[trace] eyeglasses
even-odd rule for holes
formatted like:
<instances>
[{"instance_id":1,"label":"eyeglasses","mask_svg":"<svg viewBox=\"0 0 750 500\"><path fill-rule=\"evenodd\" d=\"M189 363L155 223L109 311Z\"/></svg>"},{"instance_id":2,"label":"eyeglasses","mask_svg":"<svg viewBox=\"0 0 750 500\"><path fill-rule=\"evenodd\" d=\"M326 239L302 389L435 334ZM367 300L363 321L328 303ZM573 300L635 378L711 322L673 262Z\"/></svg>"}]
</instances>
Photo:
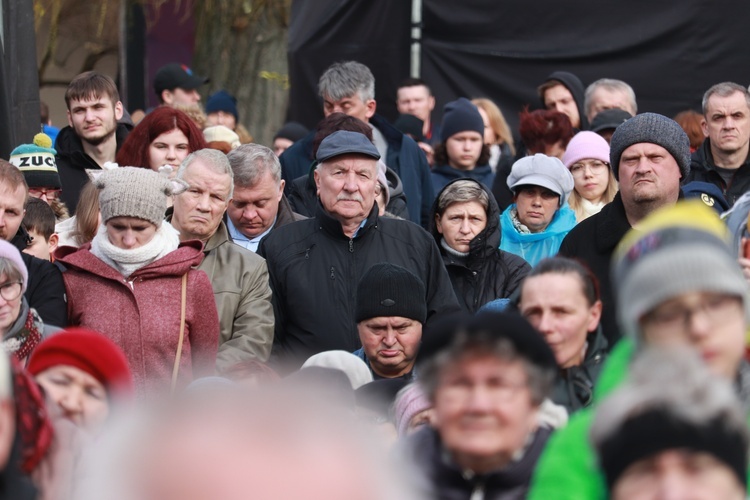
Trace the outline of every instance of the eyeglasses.
<instances>
[{"instance_id":1,"label":"eyeglasses","mask_svg":"<svg viewBox=\"0 0 750 500\"><path fill-rule=\"evenodd\" d=\"M35 198L41 198L45 197L49 200L58 199L60 195L62 190L60 189L33 188L29 188L29 194Z\"/></svg>"},{"instance_id":2,"label":"eyeglasses","mask_svg":"<svg viewBox=\"0 0 750 500\"><path fill-rule=\"evenodd\" d=\"M571 174L575 177L580 177L584 175L586 168L590 169L591 172L596 174L601 172L605 169L609 168L608 164L598 160L594 160L586 162L583 161L574 163L570 168Z\"/></svg>"},{"instance_id":3,"label":"eyeglasses","mask_svg":"<svg viewBox=\"0 0 750 500\"><path fill-rule=\"evenodd\" d=\"M727 315L731 313L734 308L738 310L741 303L741 298L733 295L717 294L706 298L700 304L693 307L689 307L679 304L657 309L643 316L643 322L660 329L674 331L680 329L687 330L690 326L695 315L700 312L711 324L715 324L726 319Z\"/></svg>"},{"instance_id":4,"label":"eyeglasses","mask_svg":"<svg viewBox=\"0 0 750 500\"><path fill-rule=\"evenodd\" d=\"M11 282L0 285L0 296L6 301L12 301L17 299L21 295L22 287L22 282L18 281L14 281L16 282Z\"/></svg>"},{"instance_id":5,"label":"eyeglasses","mask_svg":"<svg viewBox=\"0 0 750 500\"><path fill-rule=\"evenodd\" d=\"M508 381L497 381L490 384L484 384L487 397L496 402L507 402L513 399L520 390L528 387L528 383L519 383ZM445 396L455 401L466 401L470 399L475 390L475 385L461 381L456 381L443 386L439 389Z\"/></svg>"}]
</instances>

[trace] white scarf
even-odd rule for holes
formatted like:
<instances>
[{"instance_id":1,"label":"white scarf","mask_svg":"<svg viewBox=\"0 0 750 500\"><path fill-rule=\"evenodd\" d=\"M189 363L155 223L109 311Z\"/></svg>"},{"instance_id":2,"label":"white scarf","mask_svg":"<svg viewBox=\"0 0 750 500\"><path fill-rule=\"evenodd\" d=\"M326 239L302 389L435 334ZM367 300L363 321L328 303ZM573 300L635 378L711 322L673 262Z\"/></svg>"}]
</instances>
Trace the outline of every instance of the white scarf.
<instances>
[{"instance_id":1,"label":"white scarf","mask_svg":"<svg viewBox=\"0 0 750 500\"><path fill-rule=\"evenodd\" d=\"M101 260L127 278L139 269L176 250L179 245L179 234L167 221L163 221L151 240L143 246L133 249L124 249L117 247L110 242L106 232L106 226L102 224L92 242L90 251Z\"/></svg>"},{"instance_id":2,"label":"white scarf","mask_svg":"<svg viewBox=\"0 0 750 500\"><path fill-rule=\"evenodd\" d=\"M603 201L597 203L593 203L587 199L580 197L580 209L582 213L581 221L585 219L600 212L605 204Z\"/></svg>"}]
</instances>

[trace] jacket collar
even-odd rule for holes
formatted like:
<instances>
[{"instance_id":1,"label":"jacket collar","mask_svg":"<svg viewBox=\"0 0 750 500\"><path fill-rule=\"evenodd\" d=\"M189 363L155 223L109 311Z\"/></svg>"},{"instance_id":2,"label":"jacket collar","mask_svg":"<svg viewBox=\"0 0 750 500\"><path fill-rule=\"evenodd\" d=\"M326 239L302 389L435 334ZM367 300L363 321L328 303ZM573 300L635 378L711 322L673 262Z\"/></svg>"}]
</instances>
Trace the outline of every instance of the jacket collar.
<instances>
[{"instance_id":1,"label":"jacket collar","mask_svg":"<svg viewBox=\"0 0 750 500\"><path fill-rule=\"evenodd\" d=\"M618 192L611 203L605 205L596 217L596 233L595 244L599 252L606 252L615 248L622 238L631 228L627 218L624 205L621 198L621 194Z\"/></svg>"},{"instance_id":2,"label":"jacket collar","mask_svg":"<svg viewBox=\"0 0 750 500\"><path fill-rule=\"evenodd\" d=\"M316 219L320 228L328 233L332 236L343 239L349 240L350 238L343 233L343 230L340 222L329 214L322 206L318 199L316 214ZM357 239L364 235L372 226L377 226L378 220L378 207L375 202L367 218L365 225L361 227L354 239Z\"/></svg>"}]
</instances>

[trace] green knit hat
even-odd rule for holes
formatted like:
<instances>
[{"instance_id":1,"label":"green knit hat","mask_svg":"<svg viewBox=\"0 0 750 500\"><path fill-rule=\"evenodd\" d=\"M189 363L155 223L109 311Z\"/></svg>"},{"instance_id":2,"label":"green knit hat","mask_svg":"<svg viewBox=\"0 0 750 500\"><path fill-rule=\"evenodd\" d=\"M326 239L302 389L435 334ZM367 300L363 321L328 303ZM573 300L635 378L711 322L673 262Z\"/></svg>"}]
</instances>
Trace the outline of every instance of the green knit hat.
<instances>
[{"instance_id":1,"label":"green knit hat","mask_svg":"<svg viewBox=\"0 0 750 500\"><path fill-rule=\"evenodd\" d=\"M32 144L23 144L15 148L11 153L9 161L21 170L24 175L27 185L31 188L50 188L61 189L61 183L55 159L56 150L52 148L52 141L48 135L40 133L35 135Z\"/></svg>"}]
</instances>

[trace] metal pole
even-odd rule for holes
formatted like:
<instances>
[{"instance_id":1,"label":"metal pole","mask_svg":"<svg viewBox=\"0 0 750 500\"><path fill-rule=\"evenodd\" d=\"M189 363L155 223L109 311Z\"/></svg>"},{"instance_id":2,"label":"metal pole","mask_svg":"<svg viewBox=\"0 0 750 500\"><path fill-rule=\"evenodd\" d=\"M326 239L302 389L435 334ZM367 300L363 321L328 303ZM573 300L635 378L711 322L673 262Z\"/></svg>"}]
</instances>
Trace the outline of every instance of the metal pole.
<instances>
[{"instance_id":1,"label":"metal pole","mask_svg":"<svg viewBox=\"0 0 750 500\"><path fill-rule=\"evenodd\" d=\"M410 69L411 77L416 78L421 78L421 46L422 24L422 0L412 0L412 14L411 19L412 23L411 34L411 62Z\"/></svg>"}]
</instances>

